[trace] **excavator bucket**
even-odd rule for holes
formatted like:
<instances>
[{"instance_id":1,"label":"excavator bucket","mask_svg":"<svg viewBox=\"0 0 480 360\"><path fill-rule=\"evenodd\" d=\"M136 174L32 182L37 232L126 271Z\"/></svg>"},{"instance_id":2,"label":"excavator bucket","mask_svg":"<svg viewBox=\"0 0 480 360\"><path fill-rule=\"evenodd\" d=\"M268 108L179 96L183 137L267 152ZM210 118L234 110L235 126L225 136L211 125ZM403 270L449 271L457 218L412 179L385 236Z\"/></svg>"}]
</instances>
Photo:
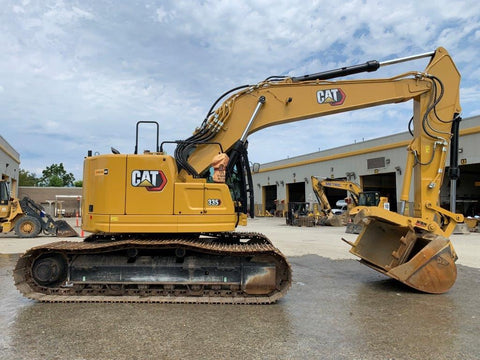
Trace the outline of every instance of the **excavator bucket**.
<instances>
[{"instance_id":1,"label":"excavator bucket","mask_svg":"<svg viewBox=\"0 0 480 360\"><path fill-rule=\"evenodd\" d=\"M339 227L344 225L344 223L342 215L330 215L332 216L328 216L324 222L324 225L336 227Z\"/></svg>"},{"instance_id":2,"label":"excavator bucket","mask_svg":"<svg viewBox=\"0 0 480 360\"><path fill-rule=\"evenodd\" d=\"M59 237L77 237L79 236L77 232L64 220L59 220L54 222L56 229L56 236Z\"/></svg>"},{"instance_id":3,"label":"excavator bucket","mask_svg":"<svg viewBox=\"0 0 480 360\"><path fill-rule=\"evenodd\" d=\"M419 291L438 294L448 291L453 285L456 279L457 273L455 262L458 259L449 239L440 236L432 233L423 233L408 227L401 226L369 217L355 243L348 243L352 246L351 253L361 258L360 262Z\"/></svg>"}]
</instances>

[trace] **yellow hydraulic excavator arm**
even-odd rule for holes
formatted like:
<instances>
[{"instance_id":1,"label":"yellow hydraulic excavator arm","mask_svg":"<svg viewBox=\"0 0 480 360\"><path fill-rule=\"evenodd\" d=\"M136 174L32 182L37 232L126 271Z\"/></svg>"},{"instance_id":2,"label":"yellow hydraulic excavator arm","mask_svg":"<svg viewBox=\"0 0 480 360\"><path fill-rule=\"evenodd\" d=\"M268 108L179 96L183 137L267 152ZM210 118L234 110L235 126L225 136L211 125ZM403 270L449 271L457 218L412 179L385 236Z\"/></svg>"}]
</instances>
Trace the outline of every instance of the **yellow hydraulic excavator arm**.
<instances>
[{"instance_id":1,"label":"yellow hydraulic excavator arm","mask_svg":"<svg viewBox=\"0 0 480 360\"><path fill-rule=\"evenodd\" d=\"M338 226L342 226L347 219L347 216L350 208L353 204L349 205L346 213L340 214L334 214L331 206L325 191L325 187L328 187L345 190L350 190L356 186L353 182L341 181L323 179L321 180L314 176L311 176L312 188L319 204L319 211L315 212L314 214L316 218L316 223L320 225ZM358 192L353 194L355 206L358 202Z\"/></svg>"},{"instance_id":2,"label":"yellow hydraulic excavator arm","mask_svg":"<svg viewBox=\"0 0 480 360\"><path fill-rule=\"evenodd\" d=\"M325 214L329 214L331 211L331 206L327 197L325 193L324 186L321 185L322 180L320 180L316 177L315 176L311 176L312 186L312 188L316 196L320 206L320 210Z\"/></svg>"},{"instance_id":3,"label":"yellow hydraulic excavator arm","mask_svg":"<svg viewBox=\"0 0 480 360\"><path fill-rule=\"evenodd\" d=\"M398 214L393 220L391 215L381 213L381 209L371 209L375 216L387 216L392 222L404 225L413 221L417 226L448 237L456 223L450 220L461 221L461 216L453 214L439 207L438 200L454 120L460 112L459 93L460 75L447 51L443 48L438 48L434 52L380 63L370 62L361 65L300 77L275 77L237 91L222 103L216 110L211 112L191 138L187 139L184 145L177 147L176 156L180 174L198 176L210 168L213 157L219 153L219 146L230 156L247 143L248 135L270 126L391 103L396 103L413 100L413 139L408 148L408 157L401 197L403 203L408 202L412 177L414 181L414 217L423 221L416 221ZM360 67L364 71L372 71L381 66L419 58L432 57L424 71L408 72L391 78L332 81L328 79L353 73ZM439 215L444 223L436 226Z\"/></svg>"},{"instance_id":4,"label":"yellow hydraulic excavator arm","mask_svg":"<svg viewBox=\"0 0 480 360\"><path fill-rule=\"evenodd\" d=\"M460 108L459 95L460 75L447 51L441 47L432 53L380 63L374 61L355 66L297 78L285 77L270 78L254 86L248 86L231 95L216 111L209 113L202 125L191 138L177 147L176 158L181 176L201 176L210 165L220 146L231 158L225 170L227 180L235 167L248 167L246 152L248 135L269 126L386 104L413 100L412 132L413 138L409 146L400 201L400 213L394 213L379 207L364 207L356 216L355 221L364 223L363 229L354 243L344 240L352 247L350 252L359 257L361 262L372 268L421 291L432 293L444 293L454 284L457 275L455 263L457 257L449 238L457 222L463 221L463 216L439 207L439 194L444 175L447 152L453 139L457 145ZM380 79L329 81L333 78L363 71L372 71L381 66L426 56L432 57L424 71L405 73L391 78ZM246 213L246 195L239 201L235 199L237 214ZM251 209L253 205L251 177L247 175ZM407 203L413 206L413 216L403 214ZM412 181L414 192L413 202L409 197ZM453 162L450 167L457 169L457 165ZM455 149L450 158L456 158Z\"/></svg>"},{"instance_id":5,"label":"yellow hydraulic excavator arm","mask_svg":"<svg viewBox=\"0 0 480 360\"><path fill-rule=\"evenodd\" d=\"M313 176L311 178L312 183L312 187L320 202L326 202L326 208L331 208L325 193L325 187L343 190L350 192L353 197L354 205L358 205L358 198L362 190L359 184L351 181L345 180L318 179L317 177Z\"/></svg>"}]
</instances>

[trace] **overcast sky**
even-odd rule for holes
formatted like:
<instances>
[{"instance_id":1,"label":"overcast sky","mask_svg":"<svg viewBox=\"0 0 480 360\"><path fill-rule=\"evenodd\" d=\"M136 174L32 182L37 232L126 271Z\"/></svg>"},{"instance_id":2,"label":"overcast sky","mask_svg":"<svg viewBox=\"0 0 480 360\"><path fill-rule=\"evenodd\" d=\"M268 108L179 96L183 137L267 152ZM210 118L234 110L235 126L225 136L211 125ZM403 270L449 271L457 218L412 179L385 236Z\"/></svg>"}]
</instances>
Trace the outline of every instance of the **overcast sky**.
<instances>
[{"instance_id":1,"label":"overcast sky","mask_svg":"<svg viewBox=\"0 0 480 360\"><path fill-rule=\"evenodd\" d=\"M480 4L479 0L459 1L444 0L426 1L293 1L289 0L195 1L168 1L98 0L60 1L0 0L0 133L21 155L21 167L38 175L50 164L63 162L67 170L81 180L83 159L88 150L106 154L112 145L123 153L133 153L135 141L135 123L140 120L154 120L160 122L160 140L186 139L201 122L212 104L220 94L239 85L256 83L271 75L301 75L364 62L373 59L381 61L431 51L441 45L450 52L462 75L461 96L464 117L480 115ZM251 135L249 151L251 161L263 163L405 131L410 117L411 103L374 108L269 128ZM423 70L427 60L419 60L410 64L381 68L374 77L388 77L410 70ZM152 148L153 138L148 131L140 148Z\"/></svg>"}]
</instances>

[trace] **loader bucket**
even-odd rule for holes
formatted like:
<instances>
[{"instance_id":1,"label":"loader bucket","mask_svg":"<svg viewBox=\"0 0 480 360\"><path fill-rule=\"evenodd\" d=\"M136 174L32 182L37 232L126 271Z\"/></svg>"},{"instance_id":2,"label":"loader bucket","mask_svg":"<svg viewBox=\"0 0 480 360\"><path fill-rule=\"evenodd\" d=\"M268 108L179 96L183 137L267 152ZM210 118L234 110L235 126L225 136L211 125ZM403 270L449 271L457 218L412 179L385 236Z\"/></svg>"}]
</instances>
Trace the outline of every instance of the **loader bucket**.
<instances>
[{"instance_id":1,"label":"loader bucket","mask_svg":"<svg viewBox=\"0 0 480 360\"><path fill-rule=\"evenodd\" d=\"M56 232L56 236L59 237L76 237L80 236L78 234L66 221L62 220L57 220L59 221L55 221Z\"/></svg>"},{"instance_id":2,"label":"loader bucket","mask_svg":"<svg viewBox=\"0 0 480 360\"><path fill-rule=\"evenodd\" d=\"M410 228L370 218L364 226L363 230L352 246L351 253L361 258L361 262L368 266L417 290L428 293L444 293L452 287L456 279L457 273L455 262L457 257L449 239L440 236L432 233L422 233Z\"/></svg>"}]
</instances>

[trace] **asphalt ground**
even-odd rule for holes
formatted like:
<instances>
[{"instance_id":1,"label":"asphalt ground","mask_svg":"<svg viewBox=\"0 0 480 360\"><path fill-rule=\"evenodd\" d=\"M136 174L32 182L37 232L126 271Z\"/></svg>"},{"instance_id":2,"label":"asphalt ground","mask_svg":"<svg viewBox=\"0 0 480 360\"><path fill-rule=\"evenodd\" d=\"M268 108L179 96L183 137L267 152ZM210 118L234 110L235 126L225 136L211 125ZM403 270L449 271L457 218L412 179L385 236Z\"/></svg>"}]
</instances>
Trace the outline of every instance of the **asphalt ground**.
<instances>
[{"instance_id":1,"label":"asphalt ground","mask_svg":"<svg viewBox=\"0 0 480 360\"><path fill-rule=\"evenodd\" d=\"M344 233L344 228L299 228L286 226L283 219L262 218L251 221L248 227L238 230L263 232L286 254L293 270L293 284L286 296L274 305L183 305L161 304L44 304L23 298L13 285L12 272L19 255L16 250L32 246L31 242L4 233L0 238L0 359L312 359L480 359L480 276L480 234L452 235L452 242L459 256L457 281L450 291L441 295L431 295L417 292L358 263L348 252L348 246L339 240L342 236L353 242L355 235ZM41 237L31 241L35 243L51 242L58 239Z\"/></svg>"}]
</instances>

